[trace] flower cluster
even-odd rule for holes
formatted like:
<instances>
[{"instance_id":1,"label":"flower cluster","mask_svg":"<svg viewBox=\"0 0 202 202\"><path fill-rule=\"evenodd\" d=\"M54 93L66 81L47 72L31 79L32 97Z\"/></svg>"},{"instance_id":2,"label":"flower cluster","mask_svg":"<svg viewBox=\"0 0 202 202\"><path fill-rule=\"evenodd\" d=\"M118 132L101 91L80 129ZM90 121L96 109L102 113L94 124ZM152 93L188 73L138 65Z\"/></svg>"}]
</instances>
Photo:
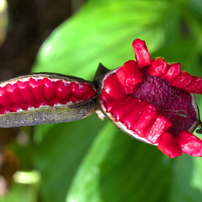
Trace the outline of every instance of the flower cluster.
<instances>
[{"instance_id":1,"label":"flower cluster","mask_svg":"<svg viewBox=\"0 0 202 202\"><path fill-rule=\"evenodd\" d=\"M168 63L162 58L155 58L151 59L150 54L143 40L135 39L132 44L135 54L136 61L132 60L128 61L121 67L108 73L104 78L102 83L100 99L100 105L103 112L116 125L122 130L133 137L150 144L156 145L163 153L172 158L182 155L184 153L195 156L202 156L202 141L192 134L199 123L199 115L198 110L193 93L202 93L202 78L191 75L181 70L181 67L179 63Z\"/></svg>"},{"instance_id":2,"label":"flower cluster","mask_svg":"<svg viewBox=\"0 0 202 202\"><path fill-rule=\"evenodd\" d=\"M182 71L179 63L168 63L162 58L151 58L144 41L137 39L132 42L136 60L130 60L126 62L120 67L114 70L110 71L105 68L101 65L96 74L95 80L92 82L76 77L69 76L50 73L38 73L17 77L0 83L0 127L13 127L72 121L84 118L95 112L107 117L122 131L137 139L150 144L155 145L165 154L171 158L179 156L183 153L194 156L202 157L202 141L192 134L192 133L200 123L198 108L193 93L197 93L202 94L202 78L194 76Z\"/></svg>"}]
</instances>

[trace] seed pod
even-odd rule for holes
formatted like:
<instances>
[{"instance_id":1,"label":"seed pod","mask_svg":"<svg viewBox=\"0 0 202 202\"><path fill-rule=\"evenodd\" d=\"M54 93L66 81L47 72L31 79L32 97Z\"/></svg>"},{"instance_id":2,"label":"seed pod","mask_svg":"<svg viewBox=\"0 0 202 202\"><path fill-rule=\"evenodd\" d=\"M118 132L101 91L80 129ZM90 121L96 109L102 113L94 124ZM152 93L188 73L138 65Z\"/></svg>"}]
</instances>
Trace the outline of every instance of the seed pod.
<instances>
[{"instance_id":1,"label":"seed pod","mask_svg":"<svg viewBox=\"0 0 202 202\"><path fill-rule=\"evenodd\" d=\"M73 121L84 118L92 114L95 110L97 93L92 83L77 77L67 76L56 74L37 73L18 77L0 83L0 127L12 127L36 125L43 124Z\"/></svg>"},{"instance_id":2,"label":"seed pod","mask_svg":"<svg viewBox=\"0 0 202 202\"><path fill-rule=\"evenodd\" d=\"M131 60L127 61L120 67L105 74L101 82L96 82L99 90L99 105L102 113L110 119L119 129L133 137L144 142L157 146L160 151L172 158L182 155L184 153L195 156L202 156L202 141L192 134L200 122L198 108L193 93L197 93L201 94L202 78L194 76L182 71L179 63L168 64L163 58L157 58L151 59L148 50L144 41L137 39L132 42L136 60ZM201 127L196 131L201 133Z\"/></svg>"},{"instance_id":3,"label":"seed pod","mask_svg":"<svg viewBox=\"0 0 202 202\"><path fill-rule=\"evenodd\" d=\"M157 145L159 144L160 138L165 132L170 132L175 137L181 131L186 130L192 132L198 124L198 109L196 105L195 98L193 95L180 89L170 86L167 82L162 79L148 75L147 71L135 72L135 66L130 64L136 64L133 62L129 61L121 67L108 72L103 78L100 87L99 105L102 113L112 121L120 130L139 140L150 144ZM133 73L130 71L133 67ZM124 76L127 75L127 78Z\"/></svg>"}]
</instances>

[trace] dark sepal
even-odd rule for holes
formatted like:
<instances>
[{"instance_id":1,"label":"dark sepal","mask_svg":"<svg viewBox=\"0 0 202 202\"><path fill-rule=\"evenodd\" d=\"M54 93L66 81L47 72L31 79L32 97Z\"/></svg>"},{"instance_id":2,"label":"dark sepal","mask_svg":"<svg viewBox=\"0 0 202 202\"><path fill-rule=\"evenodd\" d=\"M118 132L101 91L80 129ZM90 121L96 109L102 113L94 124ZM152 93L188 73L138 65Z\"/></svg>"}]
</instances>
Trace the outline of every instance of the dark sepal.
<instances>
[{"instance_id":1,"label":"dark sepal","mask_svg":"<svg viewBox=\"0 0 202 202\"><path fill-rule=\"evenodd\" d=\"M100 89L102 85L102 81L104 77L110 70L106 68L106 67L101 64L103 63L101 63L99 64L97 69L93 80L93 84L94 84L98 92L99 92Z\"/></svg>"}]
</instances>

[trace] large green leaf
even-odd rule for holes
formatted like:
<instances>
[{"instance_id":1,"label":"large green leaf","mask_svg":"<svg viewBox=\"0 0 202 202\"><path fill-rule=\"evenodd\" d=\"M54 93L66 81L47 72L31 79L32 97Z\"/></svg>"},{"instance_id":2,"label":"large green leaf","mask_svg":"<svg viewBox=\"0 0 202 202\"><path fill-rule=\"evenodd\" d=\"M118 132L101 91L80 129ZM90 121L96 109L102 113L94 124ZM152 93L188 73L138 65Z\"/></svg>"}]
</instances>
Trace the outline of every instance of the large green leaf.
<instances>
[{"instance_id":1,"label":"large green leaf","mask_svg":"<svg viewBox=\"0 0 202 202\"><path fill-rule=\"evenodd\" d=\"M110 123L102 122L94 115L86 119L72 123L54 124L36 127L35 132L36 153L34 161L36 167L42 174L40 197L43 202L55 201L59 202L70 201L87 202L102 201L106 202L127 201L131 202L138 201L179 201L180 197L186 201L196 201L202 185L202 181L198 180L201 164L190 157L184 156L174 160L164 156L153 146L142 143L120 132ZM178 62L178 57L183 64L190 63L185 68L194 65L190 70L195 74L199 74L199 42L200 36L194 40L195 49L192 42L194 36L179 40L181 34L180 25L183 8L189 9L182 1L136 0L106 0L98 1L92 0L87 2L79 12L56 29L43 45L39 52L33 71L44 72L54 72L75 75L91 80L99 62L112 69L133 58L131 43L135 38L140 38L146 41L151 52L164 57L170 62ZM197 195L191 194L193 190L197 190ZM191 50L195 50L197 54L193 54ZM199 36L198 31L193 33Z\"/></svg>"},{"instance_id":2,"label":"large green leaf","mask_svg":"<svg viewBox=\"0 0 202 202\"><path fill-rule=\"evenodd\" d=\"M99 62L103 63L109 67L113 68L120 65L127 60L133 57L131 45L132 40L138 37L149 41L150 49L155 49L163 42L163 30L158 24L159 15L163 15L162 9L167 10L167 2L157 2L157 6L149 1L144 2L138 1L108 1L99 3L91 2L83 7L75 16L63 24L56 30L52 34L42 47L39 53L38 58L33 70L41 72L53 72L69 74L90 79L94 73ZM40 126L35 134L37 139L42 138L38 151L37 162L37 166L42 173L42 189L41 194L44 201L48 201L55 199L54 201L63 201L62 199L65 195L81 159L85 154L87 148L80 147L84 140L89 144L100 129L100 123L98 120L91 124L88 119L83 122L60 125L44 126ZM74 142L70 141L73 135L79 142ZM59 182L61 188L55 192ZM151 36L154 40L150 41ZM70 148L68 143L73 146ZM54 166L50 165L54 162ZM76 159L76 162L71 159Z\"/></svg>"},{"instance_id":3,"label":"large green leaf","mask_svg":"<svg viewBox=\"0 0 202 202\"><path fill-rule=\"evenodd\" d=\"M34 71L55 72L69 74L90 79L94 73L97 66L101 62L106 66L110 68L114 68L123 64L125 61L133 58L133 54L131 46L132 41L136 38L140 38L147 41L147 43L151 51L156 50L163 42L167 32L164 26L166 20L172 13L175 17L168 21L172 23L171 27L177 23L179 18L175 15L175 11L169 10L171 4L166 1L160 1L156 0L148 1L134 1L128 0L124 1L118 0L119 1L109 0L111 1L90 2L83 7L76 15L56 29L49 38L43 45L39 53L37 61L33 69ZM176 36L172 33L172 37Z\"/></svg>"},{"instance_id":4,"label":"large green leaf","mask_svg":"<svg viewBox=\"0 0 202 202\"><path fill-rule=\"evenodd\" d=\"M42 180L41 185L41 189L40 194L43 199L43 202L56 201L64 201L65 195L77 169L88 148L92 142L95 136L103 126L104 122L101 121L94 115L90 117L79 121L68 123L52 124L44 126L40 126L36 128L35 135L39 134L35 141L38 146L36 147L35 154L36 168L41 171ZM43 137L39 135L43 134Z\"/></svg>"},{"instance_id":5,"label":"large green leaf","mask_svg":"<svg viewBox=\"0 0 202 202\"><path fill-rule=\"evenodd\" d=\"M35 185L25 184L20 184L14 183L10 188L8 193L5 195L0 196L0 202L17 202L22 201L31 202L35 202L37 199L37 187ZM0 191L3 191L2 187L1 188L2 190Z\"/></svg>"},{"instance_id":6,"label":"large green leaf","mask_svg":"<svg viewBox=\"0 0 202 202\"><path fill-rule=\"evenodd\" d=\"M169 158L164 156L153 147L152 146L141 143L122 133L118 133L115 127L109 122L100 132L90 148L79 168L73 182L66 199L67 202L75 201L76 202L85 202L89 201L93 202L102 201L111 201L115 202L130 201L149 201L159 201L168 194L168 189L171 181L169 167L170 169L170 162ZM155 187L153 185L155 181Z\"/></svg>"}]
</instances>

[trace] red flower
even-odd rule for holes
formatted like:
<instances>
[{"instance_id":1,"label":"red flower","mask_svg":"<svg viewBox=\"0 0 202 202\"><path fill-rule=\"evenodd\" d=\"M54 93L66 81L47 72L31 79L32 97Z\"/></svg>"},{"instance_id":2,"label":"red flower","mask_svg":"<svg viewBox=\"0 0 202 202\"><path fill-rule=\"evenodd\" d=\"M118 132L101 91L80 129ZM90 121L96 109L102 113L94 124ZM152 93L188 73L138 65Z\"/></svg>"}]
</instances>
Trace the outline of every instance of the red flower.
<instances>
[{"instance_id":1,"label":"red flower","mask_svg":"<svg viewBox=\"0 0 202 202\"><path fill-rule=\"evenodd\" d=\"M101 88L101 94L99 98L101 109L109 119L113 121L119 128L133 137L150 144L156 145L162 152L172 158L179 156L184 153L194 156L202 156L202 141L192 134L199 122L199 117L198 110L193 93L198 93L202 94L202 78L194 76L182 71L179 63L168 64L163 58L158 58L150 59L150 54L148 51L144 41L137 39L132 42L132 44L135 54L136 61L132 60L128 61L122 66L110 72L104 77Z\"/></svg>"}]
</instances>

